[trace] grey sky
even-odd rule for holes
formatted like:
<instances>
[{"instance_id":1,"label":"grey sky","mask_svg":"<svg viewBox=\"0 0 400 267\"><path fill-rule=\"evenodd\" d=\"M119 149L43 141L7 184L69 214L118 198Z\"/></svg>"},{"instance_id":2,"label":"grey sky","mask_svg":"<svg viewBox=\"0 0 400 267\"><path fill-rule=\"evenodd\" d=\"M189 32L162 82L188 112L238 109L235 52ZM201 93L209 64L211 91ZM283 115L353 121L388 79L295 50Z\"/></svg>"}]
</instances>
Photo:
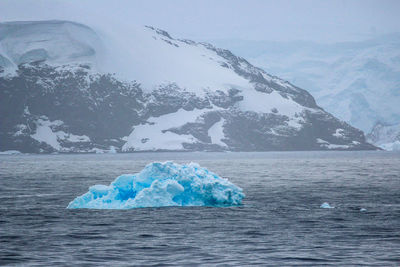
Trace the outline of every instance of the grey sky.
<instances>
[{"instance_id":1,"label":"grey sky","mask_svg":"<svg viewBox=\"0 0 400 267\"><path fill-rule=\"evenodd\" d=\"M360 0L356 1L344 0L331 1L325 0L280 1L258 0L220 0L192 1L176 0L168 1L164 0L130 1L115 1L93 0L87 1L69 0L0 0L0 21L26 20L63 19L81 22L94 27L117 27L121 24L127 24L152 25L166 30L175 36L197 40L222 39L226 38L235 39L288 41L293 40L310 40L323 42L359 40L387 33L400 32L400 0Z\"/></svg>"}]
</instances>

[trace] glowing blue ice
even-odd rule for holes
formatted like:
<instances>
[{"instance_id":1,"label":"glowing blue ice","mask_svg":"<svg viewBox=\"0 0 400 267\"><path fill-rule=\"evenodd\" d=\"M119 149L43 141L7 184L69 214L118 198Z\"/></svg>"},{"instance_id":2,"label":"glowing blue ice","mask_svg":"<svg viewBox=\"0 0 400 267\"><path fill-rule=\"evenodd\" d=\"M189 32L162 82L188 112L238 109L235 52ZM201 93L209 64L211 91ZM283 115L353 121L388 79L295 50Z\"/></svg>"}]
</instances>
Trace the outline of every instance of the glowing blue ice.
<instances>
[{"instance_id":1,"label":"glowing blue ice","mask_svg":"<svg viewBox=\"0 0 400 267\"><path fill-rule=\"evenodd\" d=\"M194 163L186 165L181 165L171 162L153 163L147 165L140 173L123 175L119 176L109 186L101 185L95 185L90 187L88 192L70 202L67 208L110 209L127 209L145 207L180 206L225 206L240 205L244 195L242 189L223 178Z\"/></svg>"}]
</instances>

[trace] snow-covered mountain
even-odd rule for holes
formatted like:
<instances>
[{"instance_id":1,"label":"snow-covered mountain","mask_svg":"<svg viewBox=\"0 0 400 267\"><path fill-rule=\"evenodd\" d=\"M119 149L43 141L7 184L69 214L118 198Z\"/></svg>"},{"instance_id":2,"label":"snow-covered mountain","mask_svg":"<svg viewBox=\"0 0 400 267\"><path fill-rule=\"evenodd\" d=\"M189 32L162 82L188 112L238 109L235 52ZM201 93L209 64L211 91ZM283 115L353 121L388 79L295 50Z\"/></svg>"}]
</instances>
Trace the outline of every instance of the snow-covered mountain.
<instances>
[{"instance_id":1,"label":"snow-covered mountain","mask_svg":"<svg viewBox=\"0 0 400 267\"><path fill-rule=\"evenodd\" d=\"M274 73L303 88L307 88L313 95L321 106L329 112L341 119L362 130L366 133L370 133L376 124L395 125L400 123L400 34L392 34L361 42L354 42L330 44L320 44L309 42L290 42L286 43L246 41L215 41L220 45L224 45L236 53L246 57L249 61L262 67L269 72ZM385 140L381 140L374 144L379 144Z\"/></svg>"},{"instance_id":2,"label":"snow-covered mountain","mask_svg":"<svg viewBox=\"0 0 400 267\"><path fill-rule=\"evenodd\" d=\"M85 25L64 21L44 21L40 22L16 22L0 24L0 150L18 150L24 152L179 151L208 150L227 151L312 150L338 149L343 150L376 149L367 143L362 132L337 119L319 107L309 93L250 64L244 59L233 55L230 51L216 48L209 44L171 38L167 32L150 27L131 27L123 36L112 32L95 31Z\"/></svg>"}]
</instances>

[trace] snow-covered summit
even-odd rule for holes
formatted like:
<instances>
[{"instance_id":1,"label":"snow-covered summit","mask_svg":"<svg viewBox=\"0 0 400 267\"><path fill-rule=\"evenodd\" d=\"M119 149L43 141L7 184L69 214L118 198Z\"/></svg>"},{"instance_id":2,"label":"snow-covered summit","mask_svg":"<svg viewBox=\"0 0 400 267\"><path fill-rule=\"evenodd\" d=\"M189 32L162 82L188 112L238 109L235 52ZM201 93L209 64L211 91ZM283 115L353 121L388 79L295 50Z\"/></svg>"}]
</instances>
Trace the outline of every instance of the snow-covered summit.
<instances>
[{"instance_id":1,"label":"snow-covered summit","mask_svg":"<svg viewBox=\"0 0 400 267\"><path fill-rule=\"evenodd\" d=\"M232 85L244 87L248 87L248 81L237 75L232 69L221 67L223 63L227 64L226 60L219 56L213 51L200 44L192 42L176 40L163 31L149 26L145 27L130 26L128 33L123 37L112 32L98 34L85 25L67 21L37 21L33 22L12 22L0 24L0 66L6 69L10 68L15 70L19 64L43 61L51 65L77 63L89 64L98 71L105 73L115 73L120 78L127 80L138 80L145 90L152 90L166 83L173 83L190 91L201 92L208 90L225 90Z\"/></svg>"},{"instance_id":2,"label":"snow-covered summit","mask_svg":"<svg viewBox=\"0 0 400 267\"><path fill-rule=\"evenodd\" d=\"M229 64L227 60L218 55L215 51L209 49L203 45L198 43L175 39L169 36L166 32L148 26L146 27L133 27L129 29L130 34L122 39L114 33L110 34L111 38L105 41L112 52L108 58L107 62L109 72L116 72L121 78L129 80L136 79L143 85L144 90L150 91L157 88L161 85L174 83L181 88L197 93L202 93L208 90L226 90L233 86L248 87L249 84L247 80L239 76L230 68L221 66L224 64Z\"/></svg>"},{"instance_id":3,"label":"snow-covered summit","mask_svg":"<svg viewBox=\"0 0 400 267\"><path fill-rule=\"evenodd\" d=\"M250 87L249 80L237 74L229 59L220 55L215 47L209 44L183 40L174 39L165 31L149 26L140 27L131 24L125 35L121 36L120 31L103 31L99 34L87 26L74 22L54 20L56 21L37 21L0 23L0 67L16 69L20 64L36 62L44 62L51 65L62 65L74 63L85 64L90 64L92 68L102 73L114 73L118 78L128 81L137 80L142 86L142 90L151 91L167 84L174 84L183 89L199 94L209 91L221 90L225 92L233 86L239 88L246 89ZM247 61L241 60L239 67L248 71L253 71ZM274 78L263 72L263 77L271 80ZM286 82L275 77L274 79L285 86Z\"/></svg>"}]
</instances>

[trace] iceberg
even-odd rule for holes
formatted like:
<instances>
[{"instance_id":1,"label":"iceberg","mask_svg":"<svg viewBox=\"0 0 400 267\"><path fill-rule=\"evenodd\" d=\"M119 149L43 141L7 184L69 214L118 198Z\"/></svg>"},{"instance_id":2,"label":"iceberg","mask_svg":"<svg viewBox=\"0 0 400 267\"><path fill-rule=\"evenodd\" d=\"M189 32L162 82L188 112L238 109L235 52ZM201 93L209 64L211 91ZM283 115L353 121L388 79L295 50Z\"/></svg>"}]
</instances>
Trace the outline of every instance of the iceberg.
<instances>
[{"instance_id":1,"label":"iceberg","mask_svg":"<svg viewBox=\"0 0 400 267\"><path fill-rule=\"evenodd\" d=\"M330 203L324 202L325 203L321 204L320 208L330 209L335 208L329 204Z\"/></svg>"},{"instance_id":2,"label":"iceberg","mask_svg":"<svg viewBox=\"0 0 400 267\"><path fill-rule=\"evenodd\" d=\"M72 209L126 209L150 207L179 206L215 206L219 207L240 205L244 196L243 190L226 179L220 177L195 163L184 165L171 162L162 163L156 162L148 164L141 172L134 174L127 174L117 177L109 186L103 185L95 185L90 187L88 192L70 202L67 208Z\"/></svg>"}]
</instances>

